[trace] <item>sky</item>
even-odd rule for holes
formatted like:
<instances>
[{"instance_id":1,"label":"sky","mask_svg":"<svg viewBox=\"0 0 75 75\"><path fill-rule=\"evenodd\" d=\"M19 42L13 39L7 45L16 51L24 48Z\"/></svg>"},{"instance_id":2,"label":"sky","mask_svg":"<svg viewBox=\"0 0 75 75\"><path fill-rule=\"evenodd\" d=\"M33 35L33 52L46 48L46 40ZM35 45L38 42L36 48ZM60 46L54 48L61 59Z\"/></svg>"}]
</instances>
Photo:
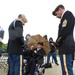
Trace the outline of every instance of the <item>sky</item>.
<instances>
[{"instance_id":1,"label":"sky","mask_svg":"<svg viewBox=\"0 0 75 75\"><path fill-rule=\"evenodd\" d=\"M39 34L43 36L43 35L47 34L48 38L51 37L53 37L54 41L57 39L58 32L58 28L60 20L61 19L57 19L54 15L53 17L52 12L56 7L57 6L60 4L63 4L64 5L66 10L70 10L75 16L75 8L74 10L75 5L75 1L73 0L1 0L0 3L0 25L4 30L5 31L4 36L4 40L3 38L2 42L7 43L8 41L8 28L11 22L15 19L16 19L19 14L25 14L26 17L28 21L28 23L26 23L24 27L23 32L24 37L27 35L25 34L30 34L32 35ZM74 39L75 37L75 29L74 31Z\"/></svg>"}]
</instances>

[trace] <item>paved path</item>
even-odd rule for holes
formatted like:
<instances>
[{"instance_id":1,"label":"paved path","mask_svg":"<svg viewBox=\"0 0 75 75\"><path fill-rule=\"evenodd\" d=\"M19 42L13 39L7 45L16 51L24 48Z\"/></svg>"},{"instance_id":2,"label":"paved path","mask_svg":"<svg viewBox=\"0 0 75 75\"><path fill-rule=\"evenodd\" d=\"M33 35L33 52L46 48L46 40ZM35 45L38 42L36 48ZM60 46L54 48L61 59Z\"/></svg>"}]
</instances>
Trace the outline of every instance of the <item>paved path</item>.
<instances>
[{"instance_id":1,"label":"paved path","mask_svg":"<svg viewBox=\"0 0 75 75\"><path fill-rule=\"evenodd\" d=\"M61 70L60 61L57 63L59 63L58 67L55 63L52 63L52 68L49 68L45 69L45 75L62 75L61 72ZM6 71L5 71L2 69L0 69L0 75L7 75ZM74 68L73 66L74 75L75 75L75 60L74 62ZM58 59L59 61L59 58Z\"/></svg>"},{"instance_id":2,"label":"paved path","mask_svg":"<svg viewBox=\"0 0 75 75\"><path fill-rule=\"evenodd\" d=\"M46 69L45 75L62 75L60 63L59 62L59 66L58 66L53 63L52 66L52 68L50 68ZM73 69L74 75L75 75L75 62L74 60L74 65Z\"/></svg>"},{"instance_id":3,"label":"paved path","mask_svg":"<svg viewBox=\"0 0 75 75\"><path fill-rule=\"evenodd\" d=\"M61 66L59 59L59 55L57 58L59 65L57 65L54 63L52 63L52 68L47 68L45 72L45 75L62 75ZM74 63L73 69L74 75L75 75L75 60ZM46 61L46 58L45 59ZM52 59L52 58L51 57L51 59Z\"/></svg>"}]
</instances>

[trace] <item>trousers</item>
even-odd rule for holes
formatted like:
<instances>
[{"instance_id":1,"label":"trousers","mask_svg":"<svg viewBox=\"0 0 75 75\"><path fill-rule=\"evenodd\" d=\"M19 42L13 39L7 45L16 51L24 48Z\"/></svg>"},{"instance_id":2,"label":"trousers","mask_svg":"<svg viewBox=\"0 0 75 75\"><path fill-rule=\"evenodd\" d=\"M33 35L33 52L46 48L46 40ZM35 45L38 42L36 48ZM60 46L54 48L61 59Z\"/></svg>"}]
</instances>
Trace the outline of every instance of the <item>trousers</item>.
<instances>
[{"instance_id":1,"label":"trousers","mask_svg":"<svg viewBox=\"0 0 75 75\"><path fill-rule=\"evenodd\" d=\"M15 55L9 54L9 58L8 56L9 60L10 69L9 67L10 73L8 74L13 75L23 75L23 62L22 55Z\"/></svg>"},{"instance_id":2,"label":"trousers","mask_svg":"<svg viewBox=\"0 0 75 75\"><path fill-rule=\"evenodd\" d=\"M73 71L72 64L71 59L72 61L72 55L70 54L62 54L64 55L59 55L61 64L62 74L63 75L73 75Z\"/></svg>"}]
</instances>

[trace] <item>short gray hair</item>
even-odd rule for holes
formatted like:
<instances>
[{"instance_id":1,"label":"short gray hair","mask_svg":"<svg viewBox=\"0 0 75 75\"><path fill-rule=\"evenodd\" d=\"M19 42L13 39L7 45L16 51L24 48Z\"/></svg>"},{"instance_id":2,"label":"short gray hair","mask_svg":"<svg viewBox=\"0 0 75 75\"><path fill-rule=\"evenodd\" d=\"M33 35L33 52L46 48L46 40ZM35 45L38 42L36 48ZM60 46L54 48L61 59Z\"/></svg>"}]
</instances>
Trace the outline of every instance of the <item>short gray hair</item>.
<instances>
[{"instance_id":1,"label":"short gray hair","mask_svg":"<svg viewBox=\"0 0 75 75\"><path fill-rule=\"evenodd\" d=\"M27 20L25 15L24 14L20 14L19 13L18 18L22 18L25 23L27 23Z\"/></svg>"}]
</instances>

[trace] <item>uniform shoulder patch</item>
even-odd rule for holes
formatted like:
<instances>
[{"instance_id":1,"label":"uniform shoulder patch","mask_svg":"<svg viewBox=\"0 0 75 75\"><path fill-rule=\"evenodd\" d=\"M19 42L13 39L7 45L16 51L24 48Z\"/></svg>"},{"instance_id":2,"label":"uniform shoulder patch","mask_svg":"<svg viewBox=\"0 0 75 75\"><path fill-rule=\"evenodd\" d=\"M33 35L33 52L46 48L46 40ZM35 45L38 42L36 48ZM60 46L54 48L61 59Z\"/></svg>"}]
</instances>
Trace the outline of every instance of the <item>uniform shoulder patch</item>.
<instances>
[{"instance_id":1,"label":"uniform shoulder patch","mask_svg":"<svg viewBox=\"0 0 75 75\"><path fill-rule=\"evenodd\" d=\"M62 24L62 27L66 27L67 23L67 20L65 19Z\"/></svg>"}]
</instances>

